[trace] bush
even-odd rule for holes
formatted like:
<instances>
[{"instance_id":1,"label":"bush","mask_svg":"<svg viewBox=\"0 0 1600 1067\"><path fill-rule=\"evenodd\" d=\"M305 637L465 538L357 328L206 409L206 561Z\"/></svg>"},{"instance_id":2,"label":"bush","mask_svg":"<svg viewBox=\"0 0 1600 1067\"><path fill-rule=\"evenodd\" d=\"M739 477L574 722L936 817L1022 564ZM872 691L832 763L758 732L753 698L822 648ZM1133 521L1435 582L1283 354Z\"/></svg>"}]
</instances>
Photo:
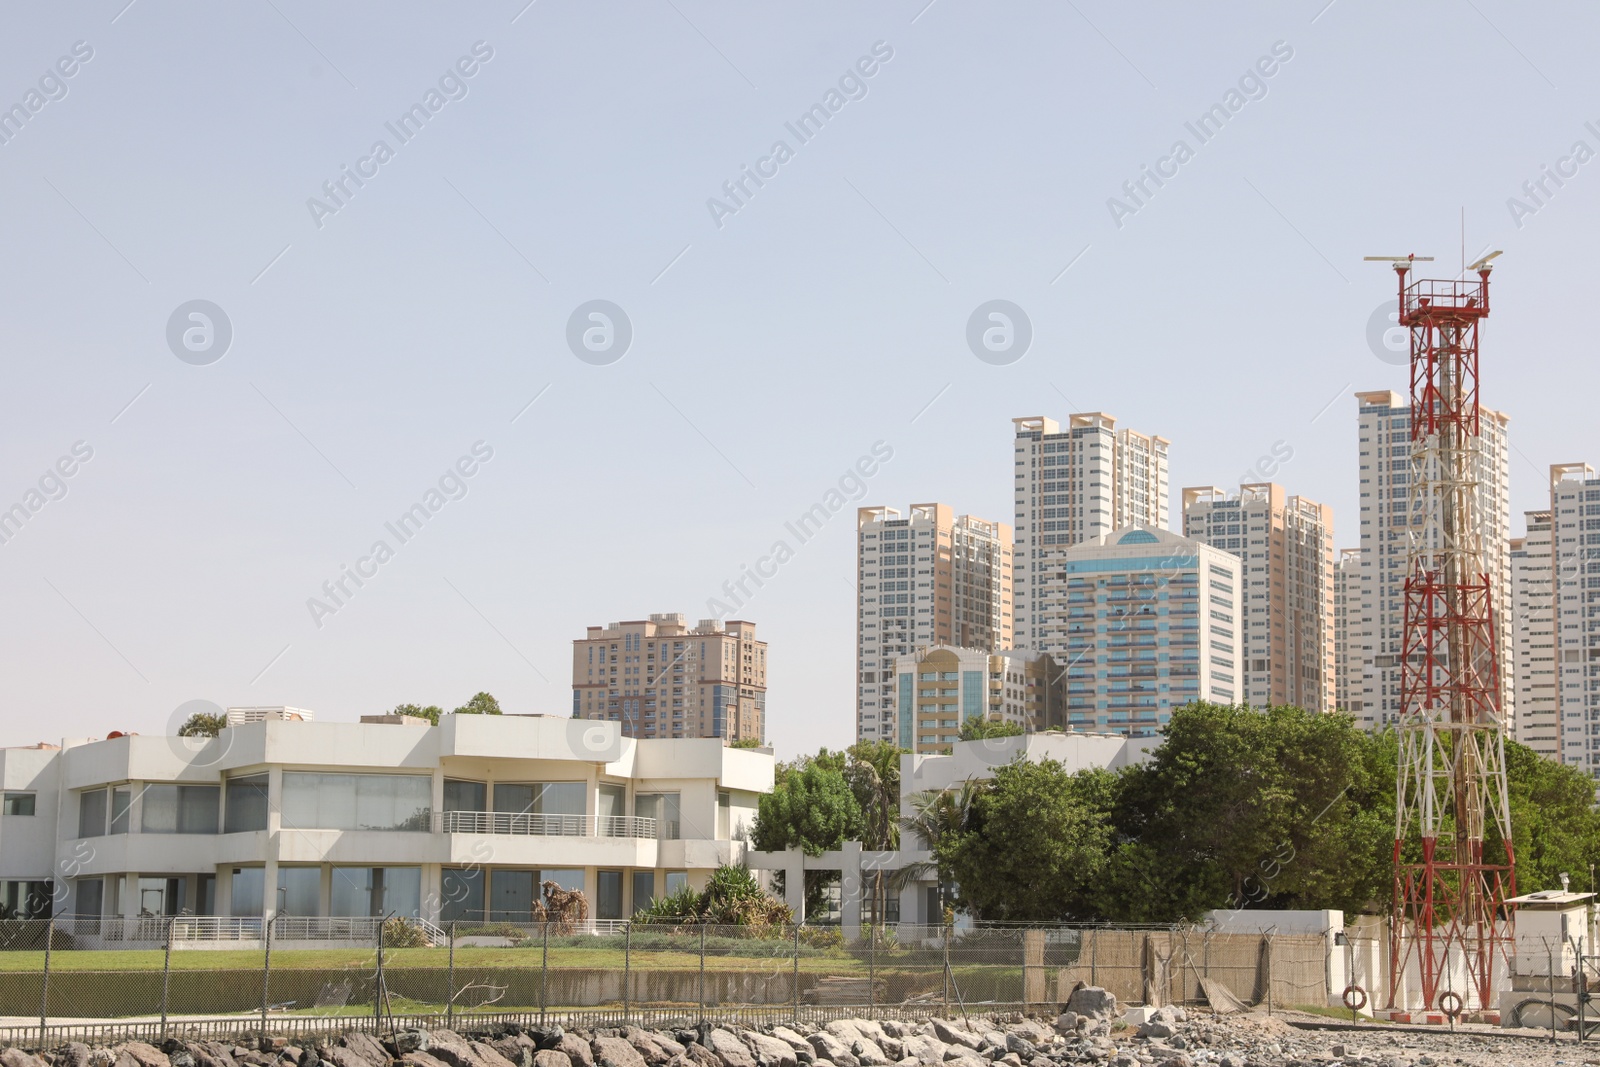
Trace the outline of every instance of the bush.
<instances>
[{"instance_id":1,"label":"bush","mask_svg":"<svg viewBox=\"0 0 1600 1067\"><path fill-rule=\"evenodd\" d=\"M418 923L410 919L397 916L383 920L381 932L382 945L391 948L408 948L431 947L432 941L425 929Z\"/></svg>"}]
</instances>

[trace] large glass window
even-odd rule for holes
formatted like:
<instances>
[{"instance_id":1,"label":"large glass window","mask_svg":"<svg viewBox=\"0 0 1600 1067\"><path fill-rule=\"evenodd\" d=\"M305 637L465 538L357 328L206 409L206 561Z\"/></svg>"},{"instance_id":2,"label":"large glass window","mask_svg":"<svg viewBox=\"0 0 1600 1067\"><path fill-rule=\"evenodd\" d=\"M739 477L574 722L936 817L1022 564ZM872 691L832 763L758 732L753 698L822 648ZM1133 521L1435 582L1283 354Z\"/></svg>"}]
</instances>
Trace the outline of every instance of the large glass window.
<instances>
[{"instance_id":1,"label":"large glass window","mask_svg":"<svg viewBox=\"0 0 1600 1067\"><path fill-rule=\"evenodd\" d=\"M494 870L490 877L490 918L495 921L527 922L531 920L531 910L539 872L526 870Z\"/></svg>"},{"instance_id":2,"label":"large glass window","mask_svg":"<svg viewBox=\"0 0 1600 1067\"><path fill-rule=\"evenodd\" d=\"M731 840L731 794L725 791L718 791L717 796L716 823L715 830L716 840Z\"/></svg>"},{"instance_id":3,"label":"large glass window","mask_svg":"<svg viewBox=\"0 0 1600 1067\"><path fill-rule=\"evenodd\" d=\"M8 880L0 882L0 919L34 919L49 918L52 913L52 898L51 883L47 881L32 881Z\"/></svg>"},{"instance_id":4,"label":"large glass window","mask_svg":"<svg viewBox=\"0 0 1600 1067\"><path fill-rule=\"evenodd\" d=\"M558 815L586 815L586 782L558 782L554 783L496 783L494 790L494 810L498 812Z\"/></svg>"},{"instance_id":5,"label":"large glass window","mask_svg":"<svg viewBox=\"0 0 1600 1067\"><path fill-rule=\"evenodd\" d=\"M683 890L688 884L687 872L681 871L668 871L665 875L665 895L669 897Z\"/></svg>"},{"instance_id":6,"label":"large glass window","mask_svg":"<svg viewBox=\"0 0 1600 1067\"><path fill-rule=\"evenodd\" d=\"M623 872L619 870L598 870L597 875L597 908L596 917L600 919L623 919Z\"/></svg>"},{"instance_id":7,"label":"large glass window","mask_svg":"<svg viewBox=\"0 0 1600 1067\"><path fill-rule=\"evenodd\" d=\"M421 869L417 867L333 867L330 913L339 916L419 916L421 907Z\"/></svg>"},{"instance_id":8,"label":"large glass window","mask_svg":"<svg viewBox=\"0 0 1600 1067\"><path fill-rule=\"evenodd\" d=\"M138 915L143 916L167 916L180 914L184 910L185 880L178 878L143 877L138 880Z\"/></svg>"},{"instance_id":9,"label":"large glass window","mask_svg":"<svg viewBox=\"0 0 1600 1067\"><path fill-rule=\"evenodd\" d=\"M632 908L636 912L648 907L655 898L655 872L651 870L635 870L632 874Z\"/></svg>"},{"instance_id":10,"label":"large glass window","mask_svg":"<svg viewBox=\"0 0 1600 1067\"><path fill-rule=\"evenodd\" d=\"M110 821L109 834L128 834L130 827L130 813L132 798L132 792L130 786L118 786L110 790Z\"/></svg>"},{"instance_id":11,"label":"large glass window","mask_svg":"<svg viewBox=\"0 0 1600 1067\"><path fill-rule=\"evenodd\" d=\"M107 792L104 788L84 791L79 794L79 810L78 837L83 838L103 836L106 831L107 807Z\"/></svg>"},{"instance_id":12,"label":"large glass window","mask_svg":"<svg viewBox=\"0 0 1600 1067\"><path fill-rule=\"evenodd\" d=\"M33 816L35 812L35 794L28 792L5 792L3 796L3 806L0 806L0 814L8 816Z\"/></svg>"},{"instance_id":13,"label":"large glass window","mask_svg":"<svg viewBox=\"0 0 1600 1067\"><path fill-rule=\"evenodd\" d=\"M213 834L217 832L221 790L219 786L159 784L147 786L141 798L141 830L145 833L190 834Z\"/></svg>"},{"instance_id":14,"label":"large glass window","mask_svg":"<svg viewBox=\"0 0 1600 1067\"><path fill-rule=\"evenodd\" d=\"M452 779L446 779L444 783L443 804L445 811L460 811L479 812L486 811L487 793L486 783L481 782Z\"/></svg>"},{"instance_id":15,"label":"large glass window","mask_svg":"<svg viewBox=\"0 0 1600 1067\"><path fill-rule=\"evenodd\" d=\"M263 896L264 870L260 867L232 868L230 916L259 916L263 914L264 902Z\"/></svg>"},{"instance_id":16,"label":"large glass window","mask_svg":"<svg viewBox=\"0 0 1600 1067\"><path fill-rule=\"evenodd\" d=\"M316 916L320 914L321 880L321 867L280 867L278 871L277 902L277 914L295 916Z\"/></svg>"},{"instance_id":17,"label":"large glass window","mask_svg":"<svg viewBox=\"0 0 1600 1067\"><path fill-rule=\"evenodd\" d=\"M431 799L431 778L418 775L392 775L287 772L283 776L282 816L284 828L354 830L428 830Z\"/></svg>"},{"instance_id":18,"label":"large glass window","mask_svg":"<svg viewBox=\"0 0 1600 1067\"><path fill-rule=\"evenodd\" d=\"M74 884L75 898L74 906L76 915L87 917L98 917L103 914L104 882L99 878L77 880Z\"/></svg>"},{"instance_id":19,"label":"large glass window","mask_svg":"<svg viewBox=\"0 0 1600 1067\"><path fill-rule=\"evenodd\" d=\"M482 868L468 868L458 869L446 868L442 871L440 916L443 921L470 920L481 921L484 917L484 872Z\"/></svg>"},{"instance_id":20,"label":"large glass window","mask_svg":"<svg viewBox=\"0 0 1600 1067\"><path fill-rule=\"evenodd\" d=\"M657 835L659 839L670 840L680 839L681 833L680 793L640 793L635 796L635 815L641 817L657 819Z\"/></svg>"},{"instance_id":21,"label":"large glass window","mask_svg":"<svg viewBox=\"0 0 1600 1067\"><path fill-rule=\"evenodd\" d=\"M264 773L230 778L226 781L225 792L224 833L266 830L268 820L268 775Z\"/></svg>"}]
</instances>

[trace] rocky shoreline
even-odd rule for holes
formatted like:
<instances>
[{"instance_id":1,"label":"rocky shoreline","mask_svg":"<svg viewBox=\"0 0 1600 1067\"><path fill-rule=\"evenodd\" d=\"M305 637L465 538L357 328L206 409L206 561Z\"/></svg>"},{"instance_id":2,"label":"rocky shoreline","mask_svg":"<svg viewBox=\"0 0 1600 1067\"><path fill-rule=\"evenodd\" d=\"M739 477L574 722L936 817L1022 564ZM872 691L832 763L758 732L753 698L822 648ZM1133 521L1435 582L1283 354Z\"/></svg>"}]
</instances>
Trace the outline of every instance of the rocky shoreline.
<instances>
[{"instance_id":1,"label":"rocky shoreline","mask_svg":"<svg viewBox=\"0 0 1600 1067\"><path fill-rule=\"evenodd\" d=\"M1080 988L1055 1020L1026 1018L907 1021L843 1019L816 1026L751 1028L707 1023L694 1028L648 1029L630 1026L586 1030L499 1024L487 1030L407 1029L382 1038L358 1031L299 1046L280 1039L255 1049L220 1041L169 1040L160 1047L136 1040L101 1048L73 1042L51 1050L4 1049L0 1067L910 1067L1406 1067L1551 1067L1558 1064L1600 1063L1600 1048L1591 1059L1570 1042L1547 1045L1490 1031L1435 1032L1362 1030L1337 1033L1302 1030L1277 1017L1251 1014L1224 1016L1169 1006L1146 1013L1137 1026L1127 1025L1114 997L1102 989Z\"/></svg>"}]
</instances>

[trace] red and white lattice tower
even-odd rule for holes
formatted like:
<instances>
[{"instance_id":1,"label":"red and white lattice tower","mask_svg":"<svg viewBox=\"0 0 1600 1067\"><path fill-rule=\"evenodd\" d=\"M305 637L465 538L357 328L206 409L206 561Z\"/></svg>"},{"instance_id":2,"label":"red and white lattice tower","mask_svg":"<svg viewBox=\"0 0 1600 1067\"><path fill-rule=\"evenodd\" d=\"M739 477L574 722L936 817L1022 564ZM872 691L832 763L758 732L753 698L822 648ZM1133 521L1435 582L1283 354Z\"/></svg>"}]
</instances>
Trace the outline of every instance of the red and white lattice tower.
<instances>
[{"instance_id":1,"label":"red and white lattice tower","mask_svg":"<svg viewBox=\"0 0 1600 1067\"><path fill-rule=\"evenodd\" d=\"M1497 958L1510 963L1513 915L1505 901L1516 893L1504 750L1506 724L1501 710L1493 608L1478 485L1479 457L1479 323L1489 313L1490 256L1468 269L1477 279L1410 280L1411 258L1393 261L1399 284L1400 323L1409 333L1411 421L1409 535L1404 612L1389 1007L1405 1008L1394 1000L1409 975L1419 981L1421 1009L1456 1007L1440 1000L1453 992L1467 1009L1492 1009ZM1504 857L1485 855L1486 829L1503 844Z\"/></svg>"}]
</instances>

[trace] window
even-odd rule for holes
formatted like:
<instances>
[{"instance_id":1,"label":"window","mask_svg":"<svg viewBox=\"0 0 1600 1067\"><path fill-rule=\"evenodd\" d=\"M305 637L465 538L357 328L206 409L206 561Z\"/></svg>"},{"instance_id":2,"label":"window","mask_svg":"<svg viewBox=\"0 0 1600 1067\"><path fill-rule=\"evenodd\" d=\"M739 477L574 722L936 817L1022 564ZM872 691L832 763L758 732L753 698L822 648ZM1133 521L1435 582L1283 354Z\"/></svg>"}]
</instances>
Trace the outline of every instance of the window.
<instances>
[{"instance_id":1,"label":"window","mask_svg":"<svg viewBox=\"0 0 1600 1067\"><path fill-rule=\"evenodd\" d=\"M237 916L259 916L263 914L264 904L263 894L264 876L264 869L260 867L232 868L232 881L230 915Z\"/></svg>"},{"instance_id":2,"label":"window","mask_svg":"<svg viewBox=\"0 0 1600 1067\"><path fill-rule=\"evenodd\" d=\"M419 917L421 908L421 867L333 867L332 872L332 887L329 914L337 916L386 916L391 914L408 917Z\"/></svg>"},{"instance_id":3,"label":"window","mask_svg":"<svg viewBox=\"0 0 1600 1067\"><path fill-rule=\"evenodd\" d=\"M495 812L555 815L586 815L587 786L581 782L559 782L555 783L496 783L494 790L494 808Z\"/></svg>"},{"instance_id":4,"label":"window","mask_svg":"<svg viewBox=\"0 0 1600 1067\"><path fill-rule=\"evenodd\" d=\"M678 840L681 835L680 793L638 793L635 798L635 815L640 817L657 819L657 837L663 840Z\"/></svg>"},{"instance_id":5,"label":"window","mask_svg":"<svg viewBox=\"0 0 1600 1067\"><path fill-rule=\"evenodd\" d=\"M430 829L431 778L419 775L393 775L285 772L283 776L282 821L285 828L312 829L400 831Z\"/></svg>"},{"instance_id":6,"label":"window","mask_svg":"<svg viewBox=\"0 0 1600 1067\"><path fill-rule=\"evenodd\" d=\"M220 786L158 784L149 786L144 790L141 800L141 832L172 834L213 834L217 832L220 801Z\"/></svg>"},{"instance_id":7,"label":"window","mask_svg":"<svg viewBox=\"0 0 1600 1067\"><path fill-rule=\"evenodd\" d=\"M225 785L224 833L230 833L265 830L267 826L268 806L268 776L265 773L229 778ZM260 914L257 910L246 914ZM242 914L234 910L233 914Z\"/></svg>"},{"instance_id":8,"label":"window","mask_svg":"<svg viewBox=\"0 0 1600 1067\"><path fill-rule=\"evenodd\" d=\"M456 811L482 812L487 810L487 785L481 782L451 779L444 780L443 807L445 812Z\"/></svg>"},{"instance_id":9,"label":"window","mask_svg":"<svg viewBox=\"0 0 1600 1067\"><path fill-rule=\"evenodd\" d=\"M277 914L295 916L316 916L320 914L321 882L321 867L280 867L278 871L277 902Z\"/></svg>"},{"instance_id":10,"label":"window","mask_svg":"<svg viewBox=\"0 0 1600 1067\"><path fill-rule=\"evenodd\" d=\"M3 796L3 807L0 807L0 814L8 816L35 816L35 794L24 792L6 792Z\"/></svg>"},{"instance_id":11,"label":"window","mask_svg":"<svg viewBox=\"0 0 1600 1067\"><path fill-rule=\"evenodd\" d=\"M88 917L97 917L103 914L104 881L99 878L80 879L74 883L75 897L75 915Z\"/></svg>"},{"instance_id":12,"label":"window","mask_svg":"<svg viewBox=\"0 0 1600 1067\"><path fill-rule=\"evenodd\" d=\"M612 836L621 832L621 827L615 820L626 816L626 790L624 786L612 784L602 784L598 786L597 801L597 833L601 836Z\"/></svg>"},{"instance_id":13,"label":"window","mask_svg":"<svg viewBox=\"0 0 1600 1067\"><path fill-rule=\"evenodd\" d=\"M446 867L441 873L441 899L440 918L446 922L461 920L482 920L484 916L484 871L480 868L451 869Z\"/></svg>"},{"instance_id":14,"label":"window","mask_svg":"<svg viewBox=\"0 0 1600 1067\"><path fill-rule=\"evenodd\" d=\"M125 834L129 832L130 814L132 795L130 786L118 786L111 790L110 826L109 834Z\"/></svg>"},{"instance_id":15,"label":"window","mask_svg":"<svg viewBox=\"0 0 1600 1067\"><path fill-rule=\"evenodd\" d=\"M716 824L715 830L716 840L731 840L731 794L725 791L718 791L717 796Z\"/></svg>"},{"instance_id":16,"label":"window","mask_svg":"<svg viewBox=\"0 0 1600 1067\"><path fill-rule=\"evenodd\" d=\"M51 883L47 881L9 881L0 881L0 919L17 919L22 920L48 918L52 915L52 900Z\"/></svg>"},{"instance_id":17,"label":"window","mask_svg":"<svg viewBox=\"0 0 1600 1067\"><path fill-rule=\"evenodd\" d=\"M597 919L623 919L623 872L619 870L598 870L597 875Z\"/></svg>"},{"instance_id":18,"label":"window","mask_svg":"<svg viewBox=\"0 0 1600 1067\"><path fill-rule=\"evenodd\" d=\"M681 891L688 886L687 871L668 871L665 875L665 895L669 897L676 893Z\"/></svg>"},{"instance_id":19,"label":"window","mask_svg":"<svg viewBox=\"0 0 1600 1067\"><path fill-rule=\"evenodd\" d=\"M97 837L106 834L107 792L103 789L82 791L79 796L79 817L78 834L79 838Z\"/></svg>"},{"instance_id":20,"label":"window","mask_svg":"<svg viewBox=\"0 0 1600 1067\"><path fill-rule=\"evenodd\" d=\"M635 912L647 908L655 898L655 872L651 870L634 870L632 874L632 907Z\"/></svg>"}]
</instances>

